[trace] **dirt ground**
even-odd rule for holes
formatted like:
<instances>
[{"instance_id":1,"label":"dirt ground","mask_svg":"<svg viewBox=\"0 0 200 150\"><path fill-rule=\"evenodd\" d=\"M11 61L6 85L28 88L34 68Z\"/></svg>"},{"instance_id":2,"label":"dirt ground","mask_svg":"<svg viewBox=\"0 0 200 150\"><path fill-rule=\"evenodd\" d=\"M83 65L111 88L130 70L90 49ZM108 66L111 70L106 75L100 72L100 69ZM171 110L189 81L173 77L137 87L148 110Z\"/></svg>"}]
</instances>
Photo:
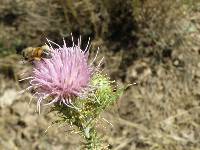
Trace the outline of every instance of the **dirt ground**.
<instances>
[{"instance_id":1,"label":"dirt ground","mask_svg":"<svg viewBox=\"0 0 200 150\"><path fill-rule=\"evenodd\" d=\"M121 44L112 47L120 47L120 51L110 50L112 46L108 47L105 43L98 39L92 40L94 47L100 46L100 50L99 57L105 56L105 60L102 68L112 79L117 81L119 85L131 83L134 84L129 87L115 105L109 108L106 112L102 114L102 118L99 122L98 129L100 133L104 136L103 140L107 145L107 149L120 150L200 150L200 18L200 11L187 16L185 20L181 20L178 24L192 26L184 37L184 42L180 46L165 50L163 50L161 55L149 54L142 57L135 55L135 46L129 46L125 48ZM19 91L27 87L27 82L17 81L23 77L22 73L28 73L30 70L30 65L22 62L22 57L17 54L11 54L0 58L0 150L79 150L82 139L74 133L71 133L69 127L65 125L56 125L51 123L56 119L56 115L47 108L43 107L40 115L36 111L36 102L34 99L30 102L32 97L31 93L27 92L19 95ZM105 121L104 118L110 122Z\"/></svg>"},{"instance_id":2,"label":"dirt ground","mask_svg":"<svg viewBox=\"0 0 200 150\"><path fill-rule=\"evenodd\" d=\"M150 58L139 59L134 61L133 64L126 68L126 73L125 83L136 83L125 91L124 95L120 99L110 110L101 115L113 125L111 125L102 119L99 124L99 130L104 137L105 143L109 143L109 148L117 150L147 150L151 149L166 150L190 150L198 150L200 146L200 107L199 94L200 89L199 57L200 59L199 50L189 50L183 54L179 49L172 54L172 58L168 58L163 62L155 64ZM26 87L26 83L20 83L17 81L21 73L27 71L19 56L12 55L1 59L0 63L5 72L1 74L1 92L0 100L1 104L0 112L0 149L4 150L25 149L38 149L42 150L75 149L79 149L81 138L78 136L69 132L67 126L50 125L55 118L55 114L49 113L49 110L44 108L39 116L36 111L36 104L34 100L29 104L32 95L28 93L21 95L17 94L20 90ZM118 79L118 83L123 84L118 75L121 69L117 69L123 59L121 55L113 55L105 60L106 66L105 72L108 72L112 78Z\"/></svg>"}]
</instances>

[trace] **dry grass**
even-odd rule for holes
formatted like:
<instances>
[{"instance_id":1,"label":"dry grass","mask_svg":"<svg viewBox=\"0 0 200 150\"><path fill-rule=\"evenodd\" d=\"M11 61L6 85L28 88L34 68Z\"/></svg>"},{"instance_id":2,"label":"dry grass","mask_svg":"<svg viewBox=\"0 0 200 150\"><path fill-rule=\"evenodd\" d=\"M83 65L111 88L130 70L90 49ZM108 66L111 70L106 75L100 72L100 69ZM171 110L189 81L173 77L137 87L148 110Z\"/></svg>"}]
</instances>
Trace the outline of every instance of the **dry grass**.
<instances>
[{"instance_id":1,"label":"dry grass","mask_svg":"<svg viewBox=\"0 0 200 150\"><path fill-rule=\"evenodd\" d=\"M74 35L83 34L83 44L89 35L93 38L93 48L101 46L101 55L106 55L104 70L120 83L132 83L136 82L137 84L129 88L116 106L103 115L107 120L113 124L113 127L104 121L100 123L100 130L105 136L105 140L113 149L118 150L198 150L200 146L200 105L199 101L200 97L200 74L199 70L200 66L200 19L199 21L200 11L198 1L186 1L136 0L120 1L106 0L95 2L88 0L47 0L29 1L21 0L13 2L13 0L5 0L0 2L0 46L0 50L34 45L40 45L44 40L45 35L59 43L61 36L68 38L69 33L74 32ZM29 112L23 108L25 104L29 102L30 96L24 95L18 101L14 102L9 106L0 108L1 115L0 124L0 149L16 148L21 149L25 149L32 144L31 149L44 149L47 147L50 149L76 149L79 143L74 135L69 135L56 127L52 127L47 135L43 136L41 131L45 131L53 119L53 114L38 117L35 113L35 104L31 104L29 108ZM26 64L15 63L20 61L20 57L16 56L9 56L0 59L0 98L10 88L18 89L25 84L19 84L15 81L20 77L19 72L26 68Z\"/></svg>"}]
</instances>

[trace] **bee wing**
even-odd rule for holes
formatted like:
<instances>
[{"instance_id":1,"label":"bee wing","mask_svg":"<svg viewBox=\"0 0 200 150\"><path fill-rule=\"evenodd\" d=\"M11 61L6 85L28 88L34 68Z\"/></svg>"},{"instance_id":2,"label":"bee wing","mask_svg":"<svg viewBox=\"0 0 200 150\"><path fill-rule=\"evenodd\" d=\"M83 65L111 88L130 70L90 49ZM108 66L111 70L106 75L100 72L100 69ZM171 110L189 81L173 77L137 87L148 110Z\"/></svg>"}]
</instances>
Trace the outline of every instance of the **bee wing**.
<instances>
[{"instance_id":1,"label":"bee wing","mask_svg":"<svg viewBox=\"0 0 200 150\"><path fill-rule=\"evenodd\" d=\"M44 49L42 54L42 58L47 58L48 59L52 58L52 55L50 51Z\"/></svg>"}]
</instances>

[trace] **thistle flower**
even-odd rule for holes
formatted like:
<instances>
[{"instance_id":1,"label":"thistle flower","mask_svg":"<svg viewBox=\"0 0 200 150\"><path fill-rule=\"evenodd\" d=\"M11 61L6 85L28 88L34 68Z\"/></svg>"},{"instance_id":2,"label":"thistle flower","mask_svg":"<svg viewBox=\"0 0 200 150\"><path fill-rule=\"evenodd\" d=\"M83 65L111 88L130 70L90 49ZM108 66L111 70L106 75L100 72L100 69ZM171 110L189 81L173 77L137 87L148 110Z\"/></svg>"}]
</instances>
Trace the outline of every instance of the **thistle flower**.
<instances>
[{"instance_id":1,"label":"thistle flower","mask_svg":"<svg viewBox=\"0 0 200 150\"><path fill-rule=\"evenodd\" d=\"M99 119L100 113L104 111L105 109L116 101L122 93L125 88L117 88L113 89L112 82L108 77L100 72L97 72L100 65L103 59L102 58L98 66L94 67L93 63L96 59L98 52L91 63L88 63L89 47L89 41L84 51L80 47L81 43L81 39L78 39L78 43L76 46L73 40L73 36L72 39L73 44L72 47L67 47L65 40L62 47L55 43L49 40L48 41L50 47L51 57L47 59L45 58L39 61L34 62L33 69L33 73L31 77L28 77L21 80L29 79L30 86L26 90L33 88L35 92L34 95L37 99L37 108L40 113L40 106L43 101L46 101L44 105L48 105L56 103L51 110L56 111L59 115L59 119L57 121L61 123L68 123L71 127L76 126L73 130L83 136L86 142L84 144L84 148L91 149L103 149L100 147L103 147L101 139L97 134L96 127L97 119ZM50 45L53 44L57 46L57 48L54 48ZM74 106L74 101L77 103ZM56 105L58 103L63 105ZM74 108L76 109L71 109L70 107Z\"/></svg>"},{"instance_id":2,"label":"thistle flower","mask_svg":"<svg viewBox=\"0 0 200 150\"><path fill-rule=\"evenodd\" d=\"M37 108L40 112L40 106L42 101L47 101L45 105L49 105L55 103L62 103L70 107L74 107L73 102L74 98L84 96L90 88L90 80L92 76L95 71L95 69L92 65L88 63L88 59L89 51L88 53L89 41L84 51L80 48L81 42L81 38L77 40L79 44L75 45L72 37L73 47L67 47L65 41L62 47L52 41L48 40L51 50L52 58L48 59L44 59L40 61L34 62L33 74L30 81L30 88L34 88L36 92L35 92L34 96L38 98L37 104ZM58 46L58 48L52 48L51 44ZM95 57L93 61L97 58Z\"/></svg>"}]
</instances>

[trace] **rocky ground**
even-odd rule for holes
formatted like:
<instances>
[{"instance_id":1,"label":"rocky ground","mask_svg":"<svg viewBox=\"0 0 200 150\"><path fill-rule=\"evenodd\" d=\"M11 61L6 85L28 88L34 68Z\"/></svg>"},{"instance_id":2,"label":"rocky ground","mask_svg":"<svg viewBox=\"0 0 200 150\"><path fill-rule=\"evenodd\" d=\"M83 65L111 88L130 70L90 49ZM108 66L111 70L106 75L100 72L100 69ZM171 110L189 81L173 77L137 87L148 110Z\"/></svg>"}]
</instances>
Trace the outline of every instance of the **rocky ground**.
<instances>
[{"instance_id":1,"label":"rocky ground","mask_svg":"<svg viewBox=\"0 0 200 150\"><path fill-rule=\"evenodd\" d=\"M200 146L200 124L199 120L200 114L200 74L199 70L200 64L199 60L200 56L198 46L186 51L179 49L173 50L170 56L165 58L163 62L156 62L152 57L134 60L126 69L124 82L129 83L136 83L125 91L124 95L119 99L118 103L107 112L101 115L113 125L111 125L102 119L99 124L99 130L104 136L105 143L109 143L109 148L117 150L124 150L128 149L133 150L150 150L148 149L169 150L179 149L182 150L198 150ZM20 95L18 92L27 86L25 82L18 82L21 73L29 70L25 63L21 63L21 57L16 55L11 55L0 59L1 70L0 99L0 125L0 149L11 150L18 149L23 150L27 149L49 150L80 149L81 138L77 135L69 132L69 127L62 125L54 125L50 124L55 120L55 114L49 112L47 108L43 109L40 115L36 112L36 104L34 100L29 104L31 98L31 94L27 93ZM111 77L116 79L120 85L122 81L118 76L120 73L119 65L124 60L120 53L114 54L105 54L106 58L105 72L109 73Z\"/></svg>"},{"instance_id":2,"label":"rocky ground","mask_svg":"<svg viewBox=\"0 0 200 150\"><path fill-rule=\"evenodd\" d=\"M151 43L146 49L153 49L153 53L146 55L135 55L140 49L133 44L129 44L126 48L118 42L117 44L109 43L109 49L104 41L98 39L93 41L94 47L100 46L100 50L99 57L105 56L104 66L102 65L104 72L110 75L112 79L117 81L119 85L132 83L133 85L128 88L118 102L103 114L98 126L99 132L104 136L104 140L109 149L118 150L200 150L200 53L200 11L195 11L184 18L179 20L180 30L184 38L179 45L163 50L158 56ZM43 108L41 114L36 113L36 102L34 99L30 102L32 95L28 92L21 94L18 92L27 87L27 82L17 81L23 77L22 73L30 73L30 65L22 62L22 57L16 54L12 54L4 57L0 57L0 150L67 150L76 150L81 149L80 144L82 140L78 135L70 132L70 128L65 125L51 124L55 120L56 115L48 110L48 108ZM116 47L120 49L115 52ZM35 6L33 11L37 10ZM3 33L7 34L7 30ZM103 119L104 117L109 123ZM15 32L12 26L13 32Z\"/></svg>"}]
</instances>

